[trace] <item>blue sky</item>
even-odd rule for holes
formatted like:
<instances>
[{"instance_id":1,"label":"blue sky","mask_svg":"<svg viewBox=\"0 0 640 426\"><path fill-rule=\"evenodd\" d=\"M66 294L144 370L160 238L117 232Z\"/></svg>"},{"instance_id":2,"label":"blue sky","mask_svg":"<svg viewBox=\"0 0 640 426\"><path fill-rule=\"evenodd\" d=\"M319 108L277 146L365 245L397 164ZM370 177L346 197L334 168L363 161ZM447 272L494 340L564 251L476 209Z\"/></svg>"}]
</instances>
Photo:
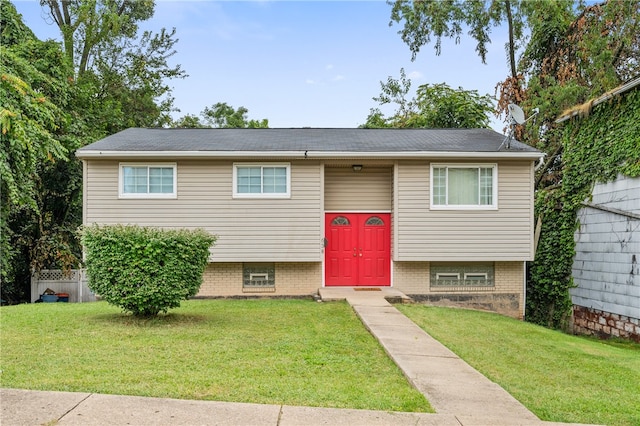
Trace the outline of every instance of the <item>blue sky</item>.
<instances>
[{"instance_id":1,"label":"blue sky","mask_svg":"<svg viewBox=\"0 0 640 426\"><path fill-rule=\"evenodd\" d=\"M450 41L443 42L442 55L436 56L432 45L424 46L413 63L410 52L397 33L400 28L397 24L389 28L390 6L383 1L177 1L158 0L154 18L142 24L142 29L176 28L179 41L173 61L182 65L189 77L171 82L175 104L181 111L174 115L195 114L217 102L225 102L236 108L243 106L249 110L248 118L269 120L270 127L316 127L325 128L356 127L365 122L370 109L378 105L371 98L380 94L380 82L391 76L398 78L402 67L411 79L413 89L422 84L445 82L449 85L493 96L496 83L504 79L508 72L504 48L506 34L502 28L495 28L485 66L474 51L475 45L467 36L457 45ZM46 14L37 1L20 0L14 3L28 25L40 39L60 38L56 26L46 21ZM491 127L502 133L502 120L494 119Z\"/></svg>"}]
</instances>

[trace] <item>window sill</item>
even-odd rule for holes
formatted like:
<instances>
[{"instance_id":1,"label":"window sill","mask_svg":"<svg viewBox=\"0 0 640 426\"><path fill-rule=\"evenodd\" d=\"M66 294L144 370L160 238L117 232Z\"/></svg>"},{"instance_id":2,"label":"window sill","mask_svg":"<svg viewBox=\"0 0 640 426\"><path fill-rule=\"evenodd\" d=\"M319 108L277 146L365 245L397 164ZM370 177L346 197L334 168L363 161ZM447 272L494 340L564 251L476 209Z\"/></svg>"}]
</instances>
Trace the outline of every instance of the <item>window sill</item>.
<instances>
[{"instance_id":1,"label":"window sill","mask_svg":"<svg viewBox=\"0 0 640 426\"><path fill-rule=\"evenodd\" d=\"M289 199L291 198L290 194L241 194L233 193L233 199Z\"/></svg>"},{"instance_id":2,"label":"window sill","mask_svg":"<svg viewBox=\"0 0 640 426\"><path fill-rule=\"evenodd\" d=\"M433 292L491 292L496 290L495 286L430 286L430 291Z\"/></svg>"},{"instance_id":3,"label":"window sill","mask_svg":"<svg viewBox=\"0 0 640 426\"><path fill-rule=\"evenodd\" d=\"M275 286L267 286L261 287L255 286L257 287L243 287L242 290L243 293L272 293L276 291L276 290Z\"/></svg>"},{"instance_id":4,"label":"window sill","mask_svg":"<svg viewBox=\"0 0 640 426\"><path fill-rule=\"evenodd\" d=\"M173 193L171 194L119 194L119 199L178 199L177 194Z\"/></svg>"},{"instance_id":5,"label":"window sill","mask_svg":"<svg viewBox=\"0 0 640 426\"><path fill-rule=\"evenodd\" d=\"M431 205L429 209L436 211L497 211L498 207L494 205L486 206L439 206Z\"/></svg>"}]
</instances>

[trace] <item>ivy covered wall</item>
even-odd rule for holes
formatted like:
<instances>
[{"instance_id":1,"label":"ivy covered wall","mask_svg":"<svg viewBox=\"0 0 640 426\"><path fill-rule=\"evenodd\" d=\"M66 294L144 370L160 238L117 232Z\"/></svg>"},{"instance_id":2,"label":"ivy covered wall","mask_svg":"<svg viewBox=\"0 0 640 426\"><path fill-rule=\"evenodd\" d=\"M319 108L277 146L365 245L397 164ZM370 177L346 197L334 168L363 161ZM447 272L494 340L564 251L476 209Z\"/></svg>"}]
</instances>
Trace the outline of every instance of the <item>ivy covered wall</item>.
<instances>
[{"instance_id":1,"label":"ivy covered wall","mask_svg":"<svg viewBox=\"0 0 640 426\"><path fill-rule=\"evenodd\" d=\"M572 306L569 290L573 285L571 272L575 250L574 233L579 224L577 214L582 202L589 199L594 182L609 182L621 174L633 177L640 177L640 87L636 87L595 107L587 117L574 117L558 129L563 146L563 174L560 184L537 192L535 204L536 216L542 218L542 227L534 262L530 266L525 320L553 328L567 328Z\"/></svg>"}]
</instances>

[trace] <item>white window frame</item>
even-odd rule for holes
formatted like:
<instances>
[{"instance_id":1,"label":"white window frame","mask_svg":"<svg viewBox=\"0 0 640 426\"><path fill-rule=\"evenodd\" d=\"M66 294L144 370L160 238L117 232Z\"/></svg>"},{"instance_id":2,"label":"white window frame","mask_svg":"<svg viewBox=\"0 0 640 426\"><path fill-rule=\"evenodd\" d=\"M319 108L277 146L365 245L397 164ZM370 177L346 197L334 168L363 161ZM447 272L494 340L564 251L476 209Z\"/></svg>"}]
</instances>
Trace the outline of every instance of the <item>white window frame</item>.
<instances>
[{"instance_id":1,"label":"white window frame","mask_svg":"<svg viewBox=\"0 0 640 426\"><path fill-rule=\"evenodd\" d=\"M291 197L291 163L233 163L233 183L232 181L233 188L233 198L274 199L287 199ZM238 174L238 168L250 167L271 168L284 167L286 170L286 192L280 193L238 193L238 184L237 180ZM260 190L264 190L262 186Z\"/></svg>"},{"instance_id":2,"label":"white window frame","mask_svg":"<svg viewBox=\"0 0 640 426\"><path fill-rule=\"evenodd\" d=\"M436 273L436 279L439 280L454 280L459 281L460 279L460 273L450 272L446 272L448 273Z\"/></svg>"},{"instance_id":3,"label":"white window frame","mask_svg":"<svg viewBox=\"0 0 640 426\"><path fill-rule=\"evenodd\" d=\"M498 165L495 163L431 163L430 168L430 210L498 210ZM455 168L461 168L465 169L474 168L492 168L492 204L488 205L475 204L471 205L441 204L438 205L434 204L434 168L443 168L448 169ZM446 180L447 196L448 198L448 171L447 169Z\"/></svg>"},{"instance_id":4,"label":"white window frame","mask_svg":"<svg viewBox=\"0 0 640 426\"><path fill-rule=\"evenodd\" d=\"M250 273L250 281L254 281L255 279L260 278L266 281L267 280L269 279L269 274L265 272L266 273Z\"/></svg>"},{"instance_id":5,"label":"white window frame","mask_svg":"<svg viewBox=\"0 0 640 426\"><path fill-rule=\"evenodd\" d=\"M488 279L488 275L487 273L473 272L465 272L464 275L464 280L478 279L479 278L486 281Z\"/></svg>"},{"instance_id":6,"label":"white window frame","mask_svg":"<svg viewBox=\"0 0 640 426\"><path fill-rule=\"evenodd\" d=\"M127 162L119 163L119 180L118 184L119 192L119 198L124 199L177 199L177 163L155 163L139 162L133 163ZM150 168L173 168L173 188L171 193L125 193L124 188L124 167L147 167L147 171ZM148 178L148 171L147 173L147 180Z\"/></svg>"}]
</instances>

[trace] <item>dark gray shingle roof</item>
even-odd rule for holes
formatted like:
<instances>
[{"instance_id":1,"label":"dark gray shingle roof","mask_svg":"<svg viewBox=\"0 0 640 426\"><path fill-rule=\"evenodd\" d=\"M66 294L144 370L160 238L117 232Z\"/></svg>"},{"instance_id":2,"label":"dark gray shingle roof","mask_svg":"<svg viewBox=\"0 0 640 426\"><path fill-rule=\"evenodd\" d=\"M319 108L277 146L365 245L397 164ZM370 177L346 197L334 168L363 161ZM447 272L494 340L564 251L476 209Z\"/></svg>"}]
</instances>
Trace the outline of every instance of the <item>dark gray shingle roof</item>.
<instances>
[{"instance_id":1,"label":"dark gray shingle roof","mask_svg":"<svg viewBox=\"0 0 640 426\"><path fill-rule=\"evenodd\" d=\"M390 152L497 152L506 137L490 129L348 129L344 128L326 129L315 128L245 129L172 129L150 128L130 128L105 138L78 150L80 155L87 151L116 151L120 152L135 151L176 151L195 151L212 152L219 151L258 152L281 151L351 152ZM513 140L509 152L537 153L537 149ZM500 151L507 151L504 145Z\"/></svg>"}]
</instances>

